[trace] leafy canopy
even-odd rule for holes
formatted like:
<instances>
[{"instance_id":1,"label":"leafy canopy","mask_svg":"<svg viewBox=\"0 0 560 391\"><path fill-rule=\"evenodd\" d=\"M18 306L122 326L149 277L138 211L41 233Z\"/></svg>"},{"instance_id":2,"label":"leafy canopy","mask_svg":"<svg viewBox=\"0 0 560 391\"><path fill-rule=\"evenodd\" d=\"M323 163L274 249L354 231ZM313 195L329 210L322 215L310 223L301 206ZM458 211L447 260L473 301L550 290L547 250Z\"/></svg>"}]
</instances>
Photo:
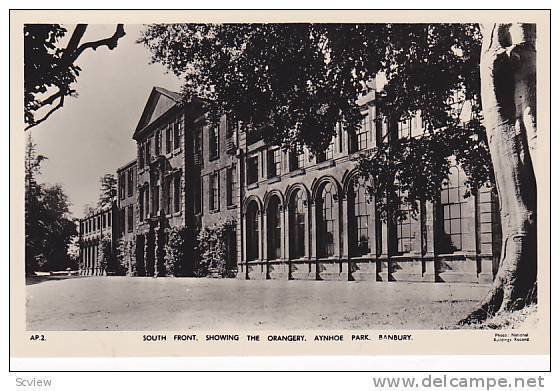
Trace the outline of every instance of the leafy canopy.
<instances>
[{"instance_id":1,"label":"leafy canopy","mask_svg":"<svg viewBox=\"0 0 560 391\"><path fill-rule=\"evenodd\" d=\"M98 203L98 207L103 208L111 205L116 200L117 194L117 180L114 174L109 173L100 178L100 191Z\"/></svg>"},{"instance_id":2,"label":"leafy canopy","mask_svg":"<svg viewBox=\"0 0 560 391\"><path fill-rule=\"evenodd\" d=\"M63 107L65 97L78 95L74 85L79 75L81 69L75 62L83 52L89 49L95 50L100 47L105 46L110 50L114 49L125 34L123 24L118 24L113 35L109 37L94 41L82 41L87 29L88 24L76 24L64 48L62 44L67 32L66 28L58 24L24 24L24 118L27 130L45 121L56 111Z\"/></svg>"},{"instance_id":3,"label":"leafy canopy","mask_svg":"<svg viewBox=\"0 0 560 391\"><path fill-rule=\"evenodd\" d=\"M376 107L393 129L399 121L412 117L420 110L425 131L424 137L399 140L388 136L368 155L363 157L360 165L361 173L373 180L372 193L376 195L377 207L383 214L404 200L417 209L416 200L434 200L439 194L441 183L446 180L451 162L448 157L454 155L468 177L467 187L471 193L491 179L492 170L484 129L481 123L479 70L481 35L477 24L177 24L148 26L139 41L152 51L152 62L160 62L185 80L183 91L185 102L195 97L203 98L212 121L221 113L230 113L240 120L246 132L261 132L267 142L294 149L304 144L314 153L325 149L334 135L336 124L340 123L351 132L356 130L362 119L357 100L370 91L370 83L375 76L383 74L387 80L383 90L376 94ZM466 122L460 118L453 100L458 90L471 105L471 117ZM400 200L392 191L397 182L405 196Z\"/></svg>"},{"instance_id":4,"label":"leafy canopy","mask_svg":"<svg viewBox=\"0 0 560 391\"><path fill-rule=\"evenodd\" d=\"M76 81L81 69L72 63L65 67L59 67L65 50L59 46L59 42L67 32L66 28L57 24L25 24L24 29L24 110L26 124L33 124L37 122L36 112L45 105L44 96L52 89L56 89L61 93L56 98L66 95L72 95L76 92L71 86Z\"/></svg>"},{"instance_id":5,"label":"leafy canopy","mask_svg":"<svg viewBox=\"0 0 560 391\"><path fill-rule=\"evenodd\" d=\"M77 236L77 229L70 212L70 202L62 187L58 184L50 186L37 181L41 166L46 157L37 153L36 146L29 135L26 146L25 161L26 174L25 193L25 232L26 238L25 242L26 274L30 274L38 270L63 270L72 264L67 252L72 239Z\"/></svg>"}]
</instances>

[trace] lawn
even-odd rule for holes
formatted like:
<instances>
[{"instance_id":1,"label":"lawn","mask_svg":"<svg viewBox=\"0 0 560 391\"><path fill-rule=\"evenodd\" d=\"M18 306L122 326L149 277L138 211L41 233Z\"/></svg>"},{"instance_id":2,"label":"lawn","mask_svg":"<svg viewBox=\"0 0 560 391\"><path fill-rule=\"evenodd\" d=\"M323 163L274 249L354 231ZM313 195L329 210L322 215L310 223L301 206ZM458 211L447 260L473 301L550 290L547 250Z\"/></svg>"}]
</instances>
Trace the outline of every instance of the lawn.
<instances>
[{"instance_id":1,"label":"lawn","mask_svg":"<svg viewBox=\"0 0 560 391\"><path fill-rule=\"evenodd\" d=\"M244 328L253 330L308 329L437 329L451 327L471 310L490 287L486 285L453 283L414 283L309 281L253 281L229 279L93 277L76 277L65 279L27 281L27 330L195 330L208 329L223 330Z\"/></svg>"}]
</instances>

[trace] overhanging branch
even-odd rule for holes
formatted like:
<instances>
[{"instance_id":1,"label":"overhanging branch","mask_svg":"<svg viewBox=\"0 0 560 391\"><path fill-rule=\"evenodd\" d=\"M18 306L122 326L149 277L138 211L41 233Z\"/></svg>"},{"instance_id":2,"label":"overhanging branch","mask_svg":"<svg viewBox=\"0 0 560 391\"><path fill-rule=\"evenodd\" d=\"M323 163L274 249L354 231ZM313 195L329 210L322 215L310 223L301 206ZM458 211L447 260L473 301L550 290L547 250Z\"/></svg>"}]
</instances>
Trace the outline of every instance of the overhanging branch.
<instances>
[{"instance_id":1,"label":"overhanging branch","mask_svg":"<svg viewBox=\"0 0 560 391\"><path fill-rule=\"evenodd\" d=\"M98 47L106 46L111 50L117 47L119 39L126 35L123 24L118 24L114 33L111 37L95 41L87 42L80 44L81 39L83 38L88 26L87 24L78 24L75 28L60 60L51 70L41 78L42 81L56 78L56 75L72 66L72 65L85 50L90 49L96 50ZM59 91L39 102L39 109L47 105L53 104L59 98L59 104L49 111L43 118L28 125L25 129L25 131L43 122L55 111L63 107L64 97L71 94L76 91L66 86L66 88L59 88Z\"/></svg>"},{"instance_id":2,"label":"overhanging branch","mask_svg":"<svg viewBox=\"0 0 560 391\"><path fill-rule=\"evenodd\" d=\"M27 126L24 130L26 131L31 128L36 126L48 119L52 113L53 113L57 110L63 107L65 95L61 94L59 98L60 98L59 103L48 112L46 113L44 117L37 121L35 121Z\"/></svg>"}]
</instances>

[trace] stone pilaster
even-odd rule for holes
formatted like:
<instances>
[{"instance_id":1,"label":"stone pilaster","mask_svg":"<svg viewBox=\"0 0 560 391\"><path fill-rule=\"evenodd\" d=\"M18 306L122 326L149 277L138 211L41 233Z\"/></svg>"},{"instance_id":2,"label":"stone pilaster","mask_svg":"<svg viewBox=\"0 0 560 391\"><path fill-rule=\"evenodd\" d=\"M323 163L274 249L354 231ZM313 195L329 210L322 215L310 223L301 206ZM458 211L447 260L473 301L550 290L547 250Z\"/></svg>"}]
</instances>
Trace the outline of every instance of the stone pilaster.
<instances>
[{"instance_id":1,"label":"stone pilaster","mask_svg":"<svg viewBox=\"0 0 560 391\"><path fill-rule=\"evenodd\" d=\"M164 222L160 222L160 226L158 228L156 233L155 254L155 265L154 276L156 277L165 276L166 272L165 267L165 258L164 260L165 252L165 229L162 224Z\"/></svg>"},{"instance_id":2,"label":"stone pilaster","mask_svg":"<svg viewBox=\"0 0 560 391\"><path fill-rule=\"evenodd\" d=\"M136 265L136 274L139 276L146 276L145 259L145 240L145 236L141 234L137 234L135 239L136 241L135 251Z\"/></svg>"},{"instance_id":3,"label":"stone pilaster","mask_svg":"<svg viewBox=\"0 0 560 391\"><path fill-rule=\"evenodd\" d=\"M144 245L144 250L146 269L146 276L153 276L155 271L155 252L154 254L155 246L155 235L153 227L150 227L149 231L145 235L144 241L145 247Z\"/></svg>"}]
</instances>

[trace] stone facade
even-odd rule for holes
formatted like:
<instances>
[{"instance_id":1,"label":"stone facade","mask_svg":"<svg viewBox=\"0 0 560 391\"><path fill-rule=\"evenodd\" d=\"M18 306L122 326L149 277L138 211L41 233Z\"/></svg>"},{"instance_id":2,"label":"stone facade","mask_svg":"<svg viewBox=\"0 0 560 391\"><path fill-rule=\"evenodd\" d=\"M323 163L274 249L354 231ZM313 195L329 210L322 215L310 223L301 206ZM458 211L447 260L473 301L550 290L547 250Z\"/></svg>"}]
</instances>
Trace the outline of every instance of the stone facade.
<instances>
[{"instance_id":1,"label":"stone facade","mask_svg":"<svg viewBox=\"0 0 560 391\"><path fill-rule=\"evenodd\" d=\"M240 133L241 166L245 172L242 191L241 225L243 238L238 261L238 277L246 279L277 279L408 281L447 281L490 282L495 274L500 250L500 230L497 204L489 189L482 189L477 196L464 198L464 173L454 165L447 185L442 185L440 202L420 204L420 214L414 219L405 205L401 206L406 217L403 221L382 222L366 190L367 184L356 174L357 159L386 137L412 137L422 133L420 116L400 124L390 124L375 112L375 91L361 101L363 118L360 130L351 134L339 126L327 151L315 157L305 148L301 153L286 151L266 145L257 135Z\"/></svg>"},{"instance_id":2,"label":"stone facade","mask_svg":"<svg viewBox=\"0 0 560 391\"><path fill-rule=\"evenodd\" d=\"M442 184L441 199L435 203L422 203L418 217L413 218L405 204L401 206L405 220L383 223L366 191L367 185L357 174L357 159L386 137L413 137L422 132L420 115L400 124L391 124L375 111L375 90L359 101L364 116L361 128L352 134L339 125L327 151L314 157L307 149L291 151L267 145L258 133L245 133L235 120L222 116L216 125L209 121L199 100L180 105L180 95L160 88L153 88L133 136L137 144L137 158L119 169L118 235L133 235L136 241L137 262L142 275L160 275L168 228L184 226L191 234L192 243L185 258L186 270L194 270L197 261L194 247L197 232L205 227L232 221L235 228L228 237L227 267L240 279L370 280L375 281L450 281L489 282L494 276L500 249L499 218L495 198L489 190L483 189L475 196L464 198L464 173L455 165L447 184Z\"/></svg>"},{"instance_id":3,"label":"stone facade","mask_svg":"<svg viewBox=\"0 0 560 391\"><path fill-rule=\"evenodd\" d=\"M138 217L137 192L137 160L135 159L117 169L117 184L118 188L117 192L118 212L118 226L117 247L119 247L118 240L131 241L136 241L136 226ZM126 270L127 275L133 275L133 267L130 261L127 265L122 265Z\"/></svg>"},{"instance_id":4,"label":"stone facade","mask_svg":"<svg viewBox=\"0 0 560 391\"><path fill-rule=\"evenodd\" d=\"M114 255L116 248L114 239L118 237L118 208L115 202L110 206L99 209L85 217L79 221L80 264L80 275L104 275L115 265L108 265L107 269L101 268L99 260L99 251L102 239L109 239L111 242L111 251Z\"/></svg>"},{"instance_id":5,"label":"stone facade","mask_svg":"<svg viewBox=\"0 0 560 391\"><path fill-rule=\"evenodd\" d=\"M146 275L160 274L164 253L163 249L167 240L166 229L176 227L186 227L193 242L187 250L186 268L187 275L192 273L196 265L194 242L197 233L201 228L230 221L236 221L239 202L238 189L232 187L231 180L237 179L235 148L238 128L228 124L224 115L216 125L210 123L202 112L200 102L179 106L179 95L159 88L154 88L134 134L138 149L137 166L137 247L146 250L139 256L146 259ZM236 270L236 252L235 233L233 231L228 259L230 269ZM152 257L155 264L152 268Z\"/></svg>"}]
</instances>

